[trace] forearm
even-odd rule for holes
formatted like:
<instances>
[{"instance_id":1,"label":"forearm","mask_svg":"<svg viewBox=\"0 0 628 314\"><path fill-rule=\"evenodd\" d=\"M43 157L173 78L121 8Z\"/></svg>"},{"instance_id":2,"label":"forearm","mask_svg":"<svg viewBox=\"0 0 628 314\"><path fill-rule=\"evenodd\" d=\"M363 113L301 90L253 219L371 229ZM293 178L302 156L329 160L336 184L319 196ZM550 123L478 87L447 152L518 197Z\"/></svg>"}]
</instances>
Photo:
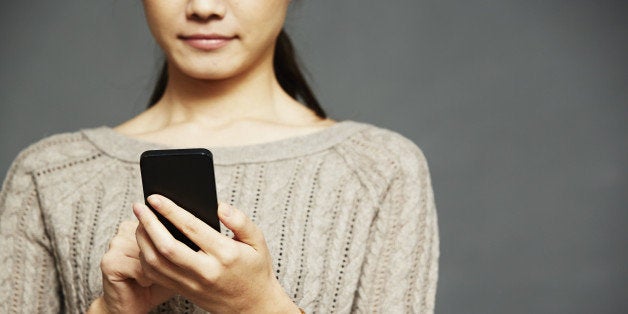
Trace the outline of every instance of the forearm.
<instances>
[{"instance_id":1,"label":"forearm","mask_svg":"<svg viewBox=\"0 0 628 314\"><path fill-rule=\"evenodd\" d=\"M302 312L297 305L293 302L283 289L279 283L275 279L273 286L272 291L266 295L266 294L260 298L260 302L254 306L240 313L269 313L267 314L276 313L293 313L298 314Z\"/></svg>"}]
</instances>

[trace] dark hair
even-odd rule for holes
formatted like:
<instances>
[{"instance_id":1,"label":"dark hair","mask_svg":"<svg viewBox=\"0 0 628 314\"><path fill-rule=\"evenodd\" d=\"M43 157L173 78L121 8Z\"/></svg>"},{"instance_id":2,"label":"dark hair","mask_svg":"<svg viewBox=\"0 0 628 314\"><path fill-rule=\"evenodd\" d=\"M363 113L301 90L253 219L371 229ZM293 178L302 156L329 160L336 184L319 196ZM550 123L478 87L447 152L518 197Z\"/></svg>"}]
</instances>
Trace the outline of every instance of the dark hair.
<instances>
[{"instance_id":1,"label":"dark hair","mask_svg":"<svg viewBox=\"0 0 628 314\"><path fill-rule=\"evenodd\" d=\"M302 101L305 105L316 113L319 117L323 118L327 117L307 82L299 66L298 58L295 51L292 43L286 32L282 29L277 39L273 63L275 74L280 85L289 95L295 99ZM152 107L164 94L168 79L167 63L164 59L159 75L148 103L148 108Z\"/></svg>"}]
</instances>

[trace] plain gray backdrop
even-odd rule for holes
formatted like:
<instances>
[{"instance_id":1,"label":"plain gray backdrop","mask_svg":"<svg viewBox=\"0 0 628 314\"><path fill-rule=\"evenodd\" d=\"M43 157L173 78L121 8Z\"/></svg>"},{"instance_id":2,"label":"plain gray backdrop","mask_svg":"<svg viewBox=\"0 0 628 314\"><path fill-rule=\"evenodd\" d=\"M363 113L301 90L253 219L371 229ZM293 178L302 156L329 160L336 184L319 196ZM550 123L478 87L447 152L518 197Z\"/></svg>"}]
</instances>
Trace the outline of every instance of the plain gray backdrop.
<instances>
[{"instance_id":1,"label":"plain gray backdrop","mask_svg":"<svg viewBox=\"0 0 628 314\"><path fill-rule=\"evenodd\" d=\"M334 118L368 122L400 132L422 147L430 164L439 215L441 242L440 277L437 298L437 313L628 313L628 1L531 0L399 1L349 0L295 1L287 25L322 104ZM37 0L2 2L0 9L0 173L4 176L13 158L30 143L50 134L103 125L115 126L144 109L157 69L159 52L145 25L140 1Z\"/></svg>"}]
</instances>

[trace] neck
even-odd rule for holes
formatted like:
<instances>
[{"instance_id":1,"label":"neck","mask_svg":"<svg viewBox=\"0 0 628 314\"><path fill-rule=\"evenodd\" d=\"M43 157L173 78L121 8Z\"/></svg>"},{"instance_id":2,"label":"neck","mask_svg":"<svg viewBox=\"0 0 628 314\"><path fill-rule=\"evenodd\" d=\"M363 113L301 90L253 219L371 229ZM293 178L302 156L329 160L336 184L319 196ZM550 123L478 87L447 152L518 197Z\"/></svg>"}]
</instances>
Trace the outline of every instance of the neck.
<instances>
[{"instance_id":1,"label":"neck","mask_svg":"<svg viewBox=\"0 0 628 314\"><path fill-rule=\"evenodd\" d=\"M298 103L283 91L276 79L272 66L272 60L269 60L254 70L222 80L209 80L197 79L180 72L175 66L169 64L169 78L163 97L154 107L155 111L160 113L167 125L192 122L209 126L216 125L223 125L242 120L252 119L273 121L278 119L284 106L288 104L293 105Z\"/></svg>"},{"instance_id":2,"label":"neck","mask_svg":"<svg viewBox=\"0 0 628 314\"><path fill-rule=\"evenodd\" d=\"M248 71L222 80L204 80L195 78L181 72L174 66L170 64L168 82L163 96L154 106L128 121L116 127L117 131L127 135L140 136L149 141L175 142L180 143L182 137L195 138L196 134L223 132L231 130L230 137L234 137L233 132L239 132L248 142L255 141L259 142L274 140L290 135L301 134L334 124L332 119L321 119L314 112L291 97L281 88L275 76L271 59ZM164 138L164 132L170 134L170 138ZM215 146L224 143L211 143ZM157 140L150 136L158 136Z\"/></svg>"}]
</instances>

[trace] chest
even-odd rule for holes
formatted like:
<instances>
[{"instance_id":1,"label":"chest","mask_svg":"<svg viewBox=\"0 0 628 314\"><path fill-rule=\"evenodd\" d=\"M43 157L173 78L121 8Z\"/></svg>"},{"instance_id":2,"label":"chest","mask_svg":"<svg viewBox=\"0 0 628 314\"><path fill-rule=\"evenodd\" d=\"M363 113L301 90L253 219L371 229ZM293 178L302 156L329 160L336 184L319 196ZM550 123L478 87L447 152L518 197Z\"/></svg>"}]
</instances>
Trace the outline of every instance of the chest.
<instances>
[{"instance_id":1,"label":"chest","mask_svg":"<svg viewBox=\"0 0 628 314\"><path fill-rule=\"evenodd\" d=\"M326 299L332 300L336 289L356 287L360 263L368 242L369 226L363 222L370 222L376 210L367 192L348 170L340 168L327 168L323 162L312 162L305 160L296 160L290 163L274 163L215 167L218 201L230 203L244 212L262 229L273 259L273 269L281 284L293 299L311 302L319 302ZM55 251L55 259L65 294L78 296L77 303L88 304L101 293L102 285L99 263L119 225L124 220L135 219L131 211L132 202L143 202L140 172L138 165L123 165L89 174L87 178L51 186L42 190L42 209L47 230ZM223 233L228 236L232 234L223 227Z\"/></svg>"}]
</instances>

